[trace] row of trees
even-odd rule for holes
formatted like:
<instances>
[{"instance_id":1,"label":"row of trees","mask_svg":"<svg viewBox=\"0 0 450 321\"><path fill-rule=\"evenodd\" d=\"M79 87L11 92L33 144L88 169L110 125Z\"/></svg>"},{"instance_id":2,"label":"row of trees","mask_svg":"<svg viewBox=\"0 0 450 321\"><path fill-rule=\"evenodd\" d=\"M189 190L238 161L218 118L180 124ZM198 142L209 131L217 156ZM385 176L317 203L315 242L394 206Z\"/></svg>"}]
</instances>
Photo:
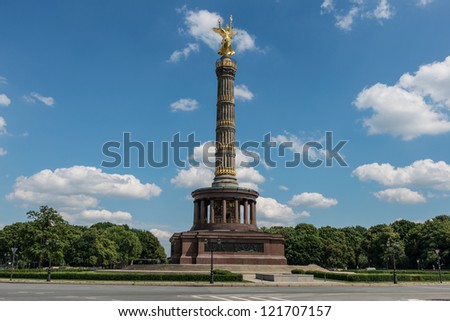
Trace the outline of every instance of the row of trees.
<instances>
[{"instance_id":1,"label":"row of trees","mask_svg":"<svg viewBox=\"0 0 450 321\"><path fill-rule=\"evenodd\" d=\"M19 266L28 266L39 267L46 266L50 257L54 265L85 266L119 266L129 264L134 260L144 258L163 263L167 261L166 253L158 240L150 231L132 229L125 225L117 225L110 223L98 223L88 227L69 225L56 210L42 205L39 211L31 211L26 214L30 221L16 223L4 227L0 232L0 260L4 262L10 262L12 254L11 248L17 248L15 260Z\"/></svg>"},{"instance_id":2,"label":"row of trees","mask_svg":"<svg viewBox=\"0 0 450 321\"><path fill-rule=\"evenodd\" d=\"M267 232L282 234L285 238L285 253L289 264L301 265L316 264L329 268L347 268L351 269L371 267L384 268L392 268L394 257L398 268L412 269L437 267L438 258L441 264L446 265L450 263L449 257L450 247L450 215L441 215L422 223L417 223L406 220L399 220L389 225L385 224L376 225L367 229L361 226L340 228L336 228L328 226L317 228L310 224L299 224L294 227L274 227L262 229ZM439 249L439 256L438 256L435 249Z\"/></svg>"},{"instance_id":3,"label":"row of trees","mask_svg":"<svg viewBox=\"0 0 450 321\"><path fill-rule=\"evenodd\" d=\"M382 224L367 228L361 226L338 228L328 226L317 228L313 225L301 223L294 227L281 227L261 228L265 232L282 234L285 238L285 254L289 264L296 265L316 264L329 268L347 268L351 269L368 267L391 268L394 257L398 268L431 268L437 265L437 259L444 266L449 265L450 241L450 215L440 215L421 224L405 220L399 220L389 225ZM15 259L22 266L46 266L50 257L54 265L87 266L121 266L129 264L138 259L145 259L163 263L168 261L163 248L156 237L148 231L132 229L125 225L117 225L110 223L98 223L88 227L70 225L53 209L43 205L39 211L31 211L27 213L28 221L5 226L0 232L0 262L10 262L12 254L11 248L18 248ZM435 249L439 249L438 256Z\"/></svg>"}]
</instances>

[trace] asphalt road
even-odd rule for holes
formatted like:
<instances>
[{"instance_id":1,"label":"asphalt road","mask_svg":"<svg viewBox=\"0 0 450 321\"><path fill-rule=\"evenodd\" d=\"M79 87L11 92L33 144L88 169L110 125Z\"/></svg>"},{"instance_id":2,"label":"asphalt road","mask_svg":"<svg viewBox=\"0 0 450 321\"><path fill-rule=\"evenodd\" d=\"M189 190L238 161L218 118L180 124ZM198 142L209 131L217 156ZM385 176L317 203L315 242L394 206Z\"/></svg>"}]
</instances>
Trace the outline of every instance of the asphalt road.
<instances>
[{"instance_id":1,"label":"asphalt road","mask_svg":"<svg viewBox=\"0 0 450 321\"><path fill-rule=\"evenodd\" d=\"M7 283L0 283L0 300L5 301L109 301L113 300L126 301L287 301L376 301L381 300L386 301L409 300L450 300L450 285L409 285L387 286L312 286L290 287L247 287L235 286L231 287L213 286L159 286L137 285L96 285L43 283Z\"/></svg>"}]
</instances>

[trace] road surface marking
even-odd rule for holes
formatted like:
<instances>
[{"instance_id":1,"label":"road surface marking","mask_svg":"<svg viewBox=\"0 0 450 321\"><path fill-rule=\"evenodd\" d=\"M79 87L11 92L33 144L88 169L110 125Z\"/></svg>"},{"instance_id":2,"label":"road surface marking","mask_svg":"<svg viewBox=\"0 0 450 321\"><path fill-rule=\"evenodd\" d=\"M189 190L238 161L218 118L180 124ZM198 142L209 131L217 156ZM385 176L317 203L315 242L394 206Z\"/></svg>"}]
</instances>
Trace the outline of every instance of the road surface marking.
<instances>
[{"instance_id":1,"label":"road surface marking","mask_svg":"<svg viewBox=\"0 0 450 321\"><path fill-rule=\"evenodd\" d=\"M240 297L232 296L230 296L230 298L243 301L250 301L248 299Z\"/></svg>"},{"instance_id":2,"label":"road surface marking","mask_svg":"<svg viewBox=\"0 0 450 321\"><path fill-rule=\"evenodd\" d=\"M209 297L225 301L231 301L233 300L229 299L222 297L215 296L209 295Z\"/></svg>"},{"instance_id":3,"label":"road surface marking","mask_svg":"<svg viewBox=\"0 0 450 321\"><path fill-rule=\"evenodd\" d=\"M274 297L270 297L268 298L272 300L283 301L289 301L289 300L281 298Z\"/></svg>"}]
</instances>

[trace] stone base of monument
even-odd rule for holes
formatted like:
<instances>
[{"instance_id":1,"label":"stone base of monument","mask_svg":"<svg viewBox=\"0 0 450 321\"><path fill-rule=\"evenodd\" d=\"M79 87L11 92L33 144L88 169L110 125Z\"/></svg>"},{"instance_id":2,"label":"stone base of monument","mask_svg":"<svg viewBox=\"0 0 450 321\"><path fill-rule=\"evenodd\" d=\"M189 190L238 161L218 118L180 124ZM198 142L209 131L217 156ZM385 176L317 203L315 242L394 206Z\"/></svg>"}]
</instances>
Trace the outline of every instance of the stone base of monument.
<instances>
[{"instance_id":1,"label":"stone base of monument","mask_svg":"<svg viewBox=\"0 0 450 321\"><path fill-rule=\"evenodd\" d=\"M286 265L287 263L284 253L284 238L280 235L276 235L254 231L206 230L193 230L188 232L176 233L172 236L171 259L171 264L211 264L211 252L212 252L214 264L237 264L260 265Z\"/></svg>"},{"instance_id":2,"label":"stone base of monument","mask_svg":"<svg viewBox=\"0 0 450 321\"><path fill-rule=\"evenodd\" d=\"M256 273L256 279L263 280L263 281L282 282L296 283L299 282L312 282L314 281L314 277L313 275L309 275L287 274L268 274Z\"/></svg>"}]
</instances>

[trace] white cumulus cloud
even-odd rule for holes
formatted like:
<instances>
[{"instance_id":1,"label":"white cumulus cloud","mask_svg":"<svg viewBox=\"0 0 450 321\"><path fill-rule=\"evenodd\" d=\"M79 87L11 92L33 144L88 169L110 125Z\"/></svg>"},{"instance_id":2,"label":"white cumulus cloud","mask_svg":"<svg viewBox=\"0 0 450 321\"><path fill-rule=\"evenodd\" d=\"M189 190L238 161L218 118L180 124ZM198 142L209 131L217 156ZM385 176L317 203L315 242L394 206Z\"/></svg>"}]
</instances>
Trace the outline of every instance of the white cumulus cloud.
<instances>
[{"instance_id":1,"label":"white cumulus cloud","mask_svg":"<svg viewBox=\"0 0 450 321\"><path fill-rule=\"evenodd\" d=\"M353 23L355 18L358 14L360 12L360 8L355 6L350 9L347 14L343 15L337 14L335 15L336 21L335 25L339 28L348 31L352 30Z\"/></svg>"},{"instance_id":2,"label":"white cumulus cloud","mask_svg":"<svg viewBox=\"0 0 450 321\"><path fill-rule=\"evenodd\" d=\"M322 14L325 13L329 12L334 10L334 1L332 0L324 0L322 4L321 3Z\"/></svg>"},{"instance_id":3,"label":"white cumulus cloud","mask_svg":"<svg viewBox=\"0 0 450 321\"><path fill-rule=\"evenodd\" d=\"M234 89L234 92L236 99L239 99L243 101L249 101L253 99L254 95L248 88L246 85L242 84L243 85L236 85Z\"/></svg>"},{"instance_id":4,"label":"white cumulus cloud","mask_svg":"<svg viewBox=\"0 0 450 321\"><path fill-rule=\"evenodd\" d=\"M257 47L255 41L255 37L251 35L246 31L241 29L236 29L237 32L233 39L235 44L236 44L235 48L235 52L242 53L249 50L254 50L263 51L258 48Z\"/></svg>"},{"instance_id":5,"label":"white cumulus cloud","mask_svg":"<svg viewBox=\"0 0 450 321\"><path fill-rule=\"evenodd\" d=\"M236 177L238 181L240 186L243 187L253 189L258 191L259 189L259 184L263 183L265 180L264 176L260 174L260 172L253 167L238 167L236 170Z\"/></svg>"},{"instance_id":6,"label":"white cumulus cloud","mask_svg":"<svg viewBox=\"0 0 450 321\"><path fill-rule=\"evenodd\" d=\"M7 125L5 120L4 118L0 116L0 136L1 134L5 134L7 133L6 126Z\"/></svg>"},{"instance_id":7,"label":"white cumulus cloud","mask_svg":"<svg viewBox=\"0 0 450 321\"><path fill-rule=\"evenodd\" d=\"M220 15L214 12L210 12L207 10L200 10L196 11L184 9L186 30L188 34L196 39L201 41L214 50L217 50L221 40L220 36L213 32L212 28L217 26L219 18L223 21Z\"/></svg>"},{"instance_id":8,"label":"white cumulus cloud","mask_svg":"<svg viewBox=\"0 0 450 321\"><path fill-rule=\"evenodd\" d=\"M91 221L106 221L114 223L118 223L131 222L132 218L132 216L129 212L119 211L112 212L108 210L102 209L104 210L86 210L82 211L81 216L84 219Z\"/></svg>"},{"instance_id":9,"label":"white cumulus cloud","mask_svg":"<svg viewBox=\"0 0 450 321\"><path fill-rule=\"evenodd\" d=\"M443 105L450 110L450 55L442 61L436 61L432 63L421 66L418 71L414 74L407 73L402 75L398 83L398 86L423 97L429 96L434 103Z\"/></svg>"},{"instance_id":10,"label":"white cumulus cloud","mask_svg":"<svg viewBox=\"0 0 450 321\"><path fill-rule=\"evenodd\" d=\"M171 237L173 233L159 229L155 228L153 228L149 230L153 235L159 239L167 239L167 240Z\"/></svg>"},{"instance_id":11,"label":"white cumulus cloud","mask_svg":"<svg viewBox=\"0 0 450 321\"><path fill-rule=\"evenodd\" d=\"M5 94L0 94L0 105L5 106L9 106L11 102L11 101L7 95Z\"/></svg>"},{"instance_id":12,"label":"white cumulus cloud","mask_svg":"<svg viewBox=\"0 0 450 321\"><path fill-rule=\"evenodd\" d=\"M279 151L290 150L298 155L307 156L309 161L314 162L321 158L326 157L326 148L318 149L313 146L315 145L311 145L312 142L317 143L324 145L324 137L313 139L309 139L303 138L288 132L283 133L272 137L272 141L278 144L279 148L283 146Z\"/></svg>"},{"instance_id":13,"label":"white cumulus cloud","mask_svg":"<svg viewBox=\"0 0 450 321\"><path fill-rule=\"evenodd\" d=\"M59 168L53 171L48 169L43 170L29 177L22 176L17 178L15 183L13 192L7 195L6 199L12 201L19 201L26 205L30 204L39 205L46 204L53 207L59 211L64 212L66 219L73 221L80 219L105 217L109 215L114 219L120 218L125 219L127 215L120 211L114 212L97 209L101 197L110 197L133 198L147 199L158 196L161 192L161 188L157 185L148 183L144 184L138 179L132 175L110 174L105 173L100 169L94 167L78 166L74 166L69 168Z\"/></svg>"},{"instance_id":14,"label":"white cumulus cloud","mask_svg":"<svg viewBox=\"0 0 450 321\"><path fill-rule=\"evenodd\" d=\"M37 100L41 102L47 106L52 106L56 103L55 102L54 98L49 96L47 97L35 92L31 92L29 96L26 96L24 97L27 102L35 102L35 100Z\"/></svg>"},{"instance_id":15,"label":"white cumulus cloud","mask_svg":"<svg viewBox=\"0 0 450 321\"><path fill-rule=\"evenodd\" d=\"M321 193L315 193L303 192L305 193L294 195L292 199L287 203L292 206L297 206L317 208L328 208L337 205L338 201L336 199L324 197Z\"/></svg>"},{"instance_id":16,"label":"white cumulus cloud","mask_svg":"<svg viewBox=\"0 0 450 321\"><path fill-rule=\"evenodd\" d=\"M396 137L400 137L404 140L410 140L423 135L436 135L446 133L450 131L449 111L450 107L450 56L443 61L421 66L415 75L407 73L401 76L397 84L391 86L379 83L364 89L359 93L354 103L359 110L372 110L373 115L363 120L364 125L368 130L368 134L389 134Z\"/></svg>"},{"instance_id":17,"label":"white cumulus cloud","mask_svg":"<svg viewBox=\"0 0 450 321\"><path fill-rule=\"evenodd\" d=\"M392 8L388 1L389 0L379 0L378 4L373 13L373 14L376 19L388 19L392 18L393 14Z\"/></svg>"},{"instance_id":18,"label":"white cumulus cloud","mask_svg":"<svg viewBox=\"0 0 450 321\"><path fill-rule=\"evenodd\" d=\"M396 168L388 163L381 164L375 163L362 165L357 168L351 173L362 181L374 181L386 186L409 186L429 188L437 190L450 190L450 165L442 161L435 162L429 158L424 160L418 160L414 162L409 166Z\"/></svg>"},{"instance_id":19,"label":"white cumulus cloud","mask_svg":"<svg viewBox=\"0 0 450 321\"><path fill-rule=\"evenodd\" d=\"M224 20L218 13L209 11L204 9L198 10L190 10L184 7L177 11L184 15L184 19L185 29L182 29L182 32L192 37L196 40L205 44L214 51L218 51L220 47L221 37L211 29L218 26L218 19L221 19L224 27L228 20ZM254 36L250 35L246 30L235 28L237 33L233 38L233 44L235 51L242 53L246 51L256 50L261 51L256 45ZM176 53L175 56L180 58L185 56L182 50L180 53ZM189 54L193 51L190 49Z\"/></svg>"},{"instance_id":20,"label":"white cumulus cloud","mask_svg":"<svg viewBox=\"0 0 450 321\"><path fill-rule=\"evenodd\" d=\"M7 151L3 148L0 147L0 157L3 156L5 156L7 153Z\"/></svg>"},{"instance_id":21,"label":"white cumulus cloud","mask_svg":"<svg viewBox=\"0 0 450 321\"><path fill-rule=\"evenodd\" d=\"M424 7L433 2L435 0L418 0L417 3L417 5Z\"/></svg>"},{"instance_id":22,"label":"white cumulus cloud","mask_svg":"<svg viewBox=\"0 0 450 321\"><path fill-rule=\"evenodd\" d=\"M188 169L178 170L177 176L171 179L171 183L177 187L184 188L197 188L209 186L211 185L214 175L211 168L201 167L191 167Z\"/></svg>"},{"instance_id":23,"label":"white cumulus cloud","mask_svg":"<svg viewBox=\"0 0 450 321\"><path fill-rule=\"evenodd\" d=\"M199 147L194 147L194 153L190 156L191 160L199 163L199 166L192 166L187 169L178 170L177 175L171 179L171 183L177 187L186 188L196 188L210 186L214 177L215 153L215 145L212 141L201 144ZM259 185L265 181L264 177L256 168L243 165L254 162L254 158L246 155L238 148L236 150L236 176L240 186L257 190L259 190Z\"/></svg>"},{"instance_id":24,"label":"white cumulus cloud","mask_svg":"<svg viewBox=\"0 0 450 321\"><path fill-rule=\"evenodd\" d=\"M186 60L190 55L190 54L195 52L199 52L199 48L198 44L194 43L188 43L184 49L180 50L176 50L173 52L168 60L168 62L170 62L174 63L178 62L183 58Z\"/></svg>"},{"instance_id":25,"label":"white cumulus cloud","mask_svg":"<svg viewBox=\"0 0 450 321\"><path fill-rule=\"evenodd\" d=\"M411 190L407 188L394 188L392 189L388 189L373 193L378 199L383 200L389 202L393 202L403 204L413 204L422 203L426 202L426 198L418 192Z\"/></svg>"},{"instance_id":26,"label":"white cumulus cloud","mask_svg":"<svg viewBox=\"0 0 450 321\"><path fill-rule=\"evenodd\" d=\"M351 31L355 22L370 19L374 19L380 22L384 20L392 19L394 15L394 9L389 0L379 0L375 1L355 0L337 1L331 0L324 0L320 7L322 15L329 14L335 18L335 25L336 27L345 31Z\"/></svg>"},{"instance_id":27,"label":"white cumulus cloud","mask_svg":"<svg viewBox=\"0 0 450 321\"><path fill-rule=\"evenodd\" d=\"M172 112L181 111L192 111L198 108L198 101L194 99L187 98L183 98L173 102L170 106L170 108Z\"/></svg>"},{"instance_id":28,"label":"white cumulus cloud","mask_svg":"<svg viewBox=\"0 0 450 321\"><path fill-rule=\"evenodd\" d=\"M285 204L280 203L276 200L272 198L260 197L257 200L257 213L258 217L263 219L259 223L265 222L264 226L265 225L271 225L273 224L268 224L265 220L274 224L272 225L292 225L296 223L298 219L310 216L310 212L304 211L297 213L289 206Z\"/></svg>"}]
</instances>

